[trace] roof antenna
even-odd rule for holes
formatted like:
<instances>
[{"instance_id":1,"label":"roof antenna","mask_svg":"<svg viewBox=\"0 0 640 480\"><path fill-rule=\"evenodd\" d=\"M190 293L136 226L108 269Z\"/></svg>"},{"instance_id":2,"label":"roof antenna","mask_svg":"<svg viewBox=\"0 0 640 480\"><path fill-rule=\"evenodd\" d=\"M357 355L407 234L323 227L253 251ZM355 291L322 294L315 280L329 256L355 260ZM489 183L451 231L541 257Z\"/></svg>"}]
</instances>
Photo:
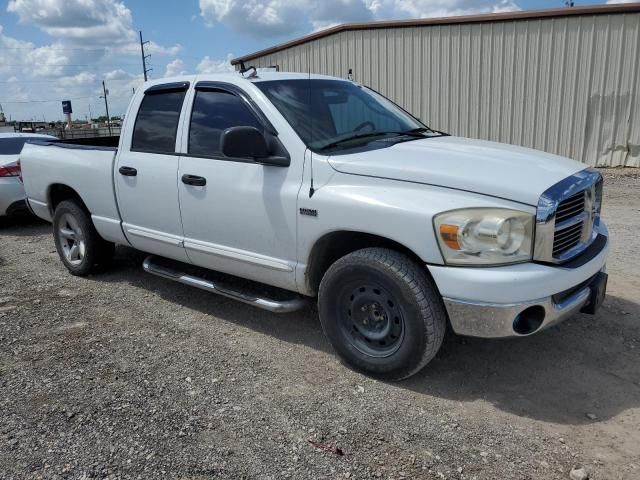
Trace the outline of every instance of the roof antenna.
<instances>
[{"instance_id":1,"label":"roof antenna","mask_svg":"<svg viewBox=\"0 0 640 480\"><path fill-rule=\"evenodd\" d=\"M352 68L349 68L348 71L348 73L347 77L349 81L353 81L353 72Z\"/></svg>"},{"instance_id":2,"label":"roof antenna","mask_svg":"<svg viewBox=\"0 0 640 480\"><path fill-rule=\"evenodd\" d=\"M311 85L310 44L308 44L307 56L308 64L308 87L309 93L308 102L309 108L310 130L310 138L309 145L313 145L313 115L311 109L312 100ZM314 186L313 165L313 151L309 147L310 157L310 181L309 198L312 198L315 192Z\"/></svg>"},{"instance_id":3,"label":"roof antenna","mask_svg":"<svg viewBox=\"0 0 640 480\"><path fill-rule=\"evenodd\" d=\"M245 73L253 69L253 73L249 75L250 76L246 78L253 78L257 77L257 71L256 67L252 66L246 67L244 61L240 60L240 68L239 73L244 77Z\"/></svg>"}]
</instances>

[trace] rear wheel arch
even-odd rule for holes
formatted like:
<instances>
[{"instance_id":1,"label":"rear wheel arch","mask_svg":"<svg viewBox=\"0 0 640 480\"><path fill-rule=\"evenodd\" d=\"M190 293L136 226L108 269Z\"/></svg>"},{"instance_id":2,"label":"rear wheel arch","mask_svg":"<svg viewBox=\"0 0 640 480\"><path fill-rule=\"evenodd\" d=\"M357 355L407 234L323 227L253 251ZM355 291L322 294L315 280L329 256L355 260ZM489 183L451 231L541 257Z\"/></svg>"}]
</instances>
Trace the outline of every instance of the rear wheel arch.
<instances>
[{"instance_id":1,"label":"rear wheel arch","mask_svg":"<svg viewBox=\"0 0 640 480\"><path fill-rule=\"evenodd\" d=\"M54 219L57 207L63 202L68 201L72 202L85 212L95 230L95 225L91 216L92 212L85 203L79 193L71 187L60 183L52 185L49 187L47 197L51 218Z\"/></svg>"},{"instance_id":2,"label":"rear wheel arch","mask_svg":"<svg viewBox=\"0 0 640 480\"><path fill-rule=\"evenodd\" d=\"M422 264L426 263L421 257L412 250L399 242L379 235L357 231L341 230L328 233L316 240L308 256L305 277L308 291L314 295L317 295L322 278L331 265L344 256L361 249L375 247L386 248L406 255L417 263Z\"/></svg>"},{"instance_id":3,"label":"rear wheel arch","mask_svg":"<svg viewBox=\"0 0 640 480\"><path fill-rule=\"evenodd\" d=\"M69 200L73 201L76 203L88 213L90 212L80 195L72 188L64 184L56 183L58 184L52 184L48 189L47 197L48 203L47 201L52 217L53 217L56 208L62 201Z\"/></svg>"}]
</instances>

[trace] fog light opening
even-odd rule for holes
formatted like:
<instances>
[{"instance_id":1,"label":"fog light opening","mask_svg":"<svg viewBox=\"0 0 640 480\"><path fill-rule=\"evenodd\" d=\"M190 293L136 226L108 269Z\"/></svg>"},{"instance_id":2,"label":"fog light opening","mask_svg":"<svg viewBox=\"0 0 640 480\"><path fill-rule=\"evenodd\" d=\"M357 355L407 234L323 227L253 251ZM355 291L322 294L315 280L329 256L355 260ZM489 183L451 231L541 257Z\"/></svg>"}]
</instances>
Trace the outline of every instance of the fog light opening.
<instances>
[{"instance_id":1,"label":"fog light opening","mask_svg":"<svg viewBox=\"0 0 640 480\"><path fill-rule=\"evenodd\" d=\"M520 313L513 321L513 328L516 333L520 335L527 335L535 332L543 323L545 316L545 309L541 306L538 305L529 307Z\"/></svg>"}]
</instances>

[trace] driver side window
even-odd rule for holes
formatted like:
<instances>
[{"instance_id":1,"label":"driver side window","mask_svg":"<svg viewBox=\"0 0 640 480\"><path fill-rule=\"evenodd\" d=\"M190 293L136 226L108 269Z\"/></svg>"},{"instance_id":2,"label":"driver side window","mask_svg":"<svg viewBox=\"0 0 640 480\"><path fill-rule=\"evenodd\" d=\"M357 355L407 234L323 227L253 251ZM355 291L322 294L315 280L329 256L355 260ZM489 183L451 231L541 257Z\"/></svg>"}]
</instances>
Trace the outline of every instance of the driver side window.
<instances>
[{"instance_id":1,"label":"driver side window","mask_svg":"<svg viewBox=\"0 0 640 480\"><path fill-rule=\"evenodd\" d=\"M387 115L378 112L372 109L359 98L357 96L348 94L345 101L341 103L330 103L329 108L332 119L335 126L336 134L340 135L357 131L361 131L364 133L374 131L396 131L402 129L400 123Z\"/></svg>"},{"instance_id":2,"label":"driver side window","mask_svg":"<svg viewBox=\"0 0 640 480\"><path fill-rule=\"evenodd\" d=\"M240 97L224 90L198 90L196 94L190 123L188 153L197 156L221 156L221 135L227 128L239 126L251 126L263 131L263 126Z\"/></svg>"}]
</instances>

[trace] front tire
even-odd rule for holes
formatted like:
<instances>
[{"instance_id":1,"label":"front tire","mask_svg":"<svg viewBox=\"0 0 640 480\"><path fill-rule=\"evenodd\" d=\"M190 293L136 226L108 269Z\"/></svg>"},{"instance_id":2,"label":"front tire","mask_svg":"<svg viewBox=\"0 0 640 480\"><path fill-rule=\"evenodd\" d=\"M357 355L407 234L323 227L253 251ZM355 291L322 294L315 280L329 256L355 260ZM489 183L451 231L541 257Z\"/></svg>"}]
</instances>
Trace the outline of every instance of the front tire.
<instances>
[{"instance_id":1,"label":"front tire","mask_svg":"<svg viewBox=\"0 0 640 480\"><path fill-rule=\"evenodd\" d=\"M53 223L54 238L56 249L63 263L70 273L77 276L86 276L93 272L96 266L100 266L106 263L111 259L114 249L114 244L106 241L101 238L95 228L87 211L75 202L70 200L64 200L55 208Z\"/></svg>"},{"instance_id":2,"label":"front tire","mask_svg":"<svg viewBox=\"0 0 640 480\"><path fill-rule=\"evenodd\" d=\"M367 248L349 254L335 262L328 270L321 281L318 299L320 320L325 333L334 348L343 361L356 370L384 380L401 380L417 373L434 357L440 348L446 331L446 314L442 299L424 269L407 256L392 250L381 248Z\"/></svg>"}]
</instances>

